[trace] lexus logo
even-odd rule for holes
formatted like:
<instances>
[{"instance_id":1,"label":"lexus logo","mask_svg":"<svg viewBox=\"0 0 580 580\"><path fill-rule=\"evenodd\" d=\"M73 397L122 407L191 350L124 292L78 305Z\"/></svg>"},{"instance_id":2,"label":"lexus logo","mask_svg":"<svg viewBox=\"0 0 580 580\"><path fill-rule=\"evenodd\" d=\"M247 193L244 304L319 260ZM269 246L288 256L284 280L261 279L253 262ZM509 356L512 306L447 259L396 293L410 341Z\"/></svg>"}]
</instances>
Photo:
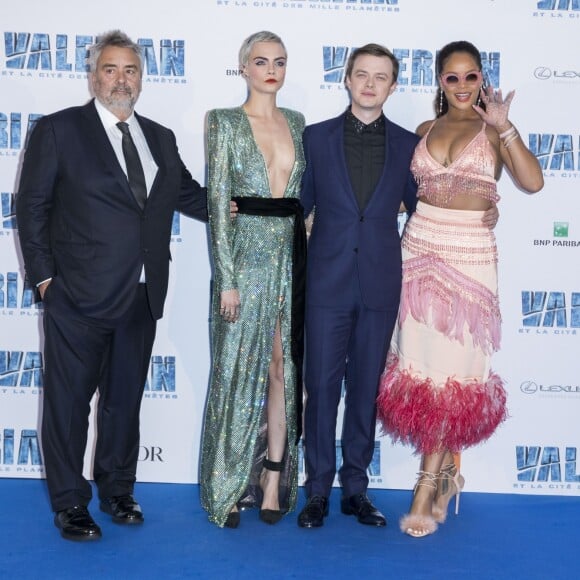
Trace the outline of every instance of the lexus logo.
<instances>
[{"instance_id":1,"label":"lexus logo","mask_svg":"<svg viewBox=\"0 0 580 580\"><path fill-rule=\"evenodd\" d=\"M534 77L541 80L545 80L549 79L552 75L552 70L547 67L537 67L534 71Z\"/></svg>"},{"instance_id":2,"label":"lexus logo","mask_svg":"<svg viewBox=\"0 0 580 580\"><path fill-rule=\"evenodd\" d=\"M553 70L547 67L537 67L534 71L534 77L540 80L547 80L553 77L555 79L561 79L576 80L580 78L580 72L573 70L567 70L563 71Z\"/></svg>"},{"instance_id":3,"label":"lexus logo","mask_svg":"<svg viewBox=\"0 0 580 580\"><path fill-rule=\"evenodd\" d=\"M524 393L528 394L532 394L537 392L538 388L537 384L533 381L523 381L520 386L520 390Z\"/></svg>"}]
</instances>

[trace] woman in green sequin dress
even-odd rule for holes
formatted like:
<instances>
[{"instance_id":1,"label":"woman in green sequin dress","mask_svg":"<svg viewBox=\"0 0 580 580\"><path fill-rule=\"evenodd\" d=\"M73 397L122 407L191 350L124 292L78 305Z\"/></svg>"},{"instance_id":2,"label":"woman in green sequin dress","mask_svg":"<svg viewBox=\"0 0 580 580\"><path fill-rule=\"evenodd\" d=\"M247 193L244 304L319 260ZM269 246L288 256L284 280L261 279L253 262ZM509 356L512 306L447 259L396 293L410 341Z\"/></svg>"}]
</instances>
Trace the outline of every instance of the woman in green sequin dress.
<instances>
[{"instance_id":1,"label":"woman in green sequin dress","mask_svg":"<svg viewBox=\"0 0 580 580\"><path fill-rule=\"evenodd\" d=\"M237 527L240 520L239 508L260 505L260 519L273 524L295 507L297 490L297 410L302 406L297 385L302 370L293 361L291 341L293 307L293 260L295 220L303 220L301 215L283 217L245 214L243 200L299 205L300 183L305 164L302 143L304 117L299 112L276 107L276 96L285 79L286 51L280 37L268 32L258 32L245 40L240 51L240 65L248 86L248 99L240 108L211 110L208 117L208 202L214 271L212 315L212 341L213 363L203 431L200 480L202 506L208 511L210 520L220 526ZM237 198L240 212L231 220L229 206L231 198Z\"/></svg>"}]
</instances>

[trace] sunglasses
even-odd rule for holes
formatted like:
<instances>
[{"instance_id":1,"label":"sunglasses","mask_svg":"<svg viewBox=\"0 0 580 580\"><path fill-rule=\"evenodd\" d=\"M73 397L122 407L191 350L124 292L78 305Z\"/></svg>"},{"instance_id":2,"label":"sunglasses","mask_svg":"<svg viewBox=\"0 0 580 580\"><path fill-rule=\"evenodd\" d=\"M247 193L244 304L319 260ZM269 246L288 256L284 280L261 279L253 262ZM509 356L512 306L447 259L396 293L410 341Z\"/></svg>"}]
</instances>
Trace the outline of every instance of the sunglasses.
<instances>
[{"instance_id":1,"label":"sunglasses","mask_svg":"<svg viewBox=\"0 0 580 580\"><path fill-rule=\"evenodd\" d=\"M478 83L482 81L482 73L479 71L471 71L464 74L454 73L450 73L442 74L440 77L442 83L447 86L455 86L461 82L471 84Z\"/></svg>"}]
</instances>

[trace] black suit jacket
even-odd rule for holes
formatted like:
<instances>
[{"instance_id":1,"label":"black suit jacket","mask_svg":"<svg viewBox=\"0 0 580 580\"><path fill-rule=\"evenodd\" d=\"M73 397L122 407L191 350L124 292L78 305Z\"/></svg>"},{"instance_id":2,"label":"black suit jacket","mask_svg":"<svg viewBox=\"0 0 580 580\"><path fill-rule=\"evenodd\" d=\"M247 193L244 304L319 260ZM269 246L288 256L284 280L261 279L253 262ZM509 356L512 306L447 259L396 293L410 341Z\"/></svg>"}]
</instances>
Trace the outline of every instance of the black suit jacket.
<instances>
[{"instance_id":1,"label":"black suit jacket","mask_svg":"<svg viewBox=\"0 0 580 580\"><path fill-rule=\"evenodd\" d=\"M173 214L175 210L207 222L206 191L193 179L181 160L173 132L149 119L137 116L158 170L144 210L139 209L92 100L85 106L66 109L41 118L30 136L24 157L16 205L20 241L28 277L33 285L49 278L66 293L69 301L80 314L93 318L114 319L123 315L133 300L144 264L149 302L153 318L160 319L167 290L170 253L169 247Z\"/></svg>"}]
</instances>

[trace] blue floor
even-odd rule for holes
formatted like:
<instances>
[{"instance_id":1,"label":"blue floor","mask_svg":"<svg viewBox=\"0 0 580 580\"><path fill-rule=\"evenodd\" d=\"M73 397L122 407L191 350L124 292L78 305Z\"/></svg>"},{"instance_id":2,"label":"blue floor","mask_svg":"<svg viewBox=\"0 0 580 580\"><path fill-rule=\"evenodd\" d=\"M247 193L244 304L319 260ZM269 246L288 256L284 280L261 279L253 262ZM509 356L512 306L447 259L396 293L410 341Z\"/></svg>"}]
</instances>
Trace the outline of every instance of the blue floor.
<instances>
[{"instance_id":1,"label":"blue floor","mask_svg":"<svg viewBox=\"0 0 580 580\"><path fill-rule=\"evenodd\" d=\"M331 512L323 528L308 530L297 528L295 514L291 514L274 527L259 522L256 510L243 513L240 527L236 530L220 529L208 522L199 502L198 487L192 485L138 484L135 493L144 510L146 521L141 527L125 527L113 524L106 515L98 511L95 500L89 508L104 533L99 542L77 543L62 540L52 522L44 482L39 480L0 479L0 579L128 579L228 578L243 579L282 578L426 579L430 580L489 579L575 579L580 577L580 560L578 553L580 497L528 496L468 493L462 495L460 516L453 516L432 536L416 540L400 533L396 521L408 506L410 492L374 490L369 494L389 519L388 528L371 528L358 524L354 517L341 515L339 508L339 490L335 490L331 499Z\"/></svg>"}]
</instances>

